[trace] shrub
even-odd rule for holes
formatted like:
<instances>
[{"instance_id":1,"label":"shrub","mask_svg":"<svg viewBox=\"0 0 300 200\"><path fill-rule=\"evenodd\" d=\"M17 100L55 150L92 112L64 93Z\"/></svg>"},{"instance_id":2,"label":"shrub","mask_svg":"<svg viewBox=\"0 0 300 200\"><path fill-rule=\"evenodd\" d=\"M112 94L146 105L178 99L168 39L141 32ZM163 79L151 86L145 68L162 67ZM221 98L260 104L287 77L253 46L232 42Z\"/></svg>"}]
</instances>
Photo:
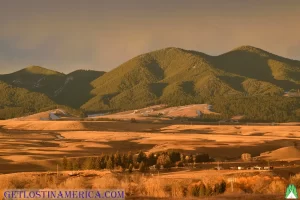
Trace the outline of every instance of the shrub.
<instances>
[{"instance_id":1,"label":"shrub","mask_svg":"<svg viewBox=\"0 0 300 200\"><path fill-rule=\"evenodd\" d=\"M67 170L68 164L68 160L66 156L64 156L62 162L62 166L64 170Z\"/></svg>"},{"instance_id":2,"label":"shrub","mask_svg":"<svg viewBox=\"0 0 300 200\"><path fill-rule=\"evenodd\" d=\"M179 167L184 167L184 165L182 161L178 161L177 163L176 161L176 166Z\"/></svg>"},{"instance_id":3,"label":"shrub","mask_svg":"<svg viewBox=\"0 0 300 200\"><path fill-rule=\"evenodd\" d=\"M163 166L165 168L171 168L172 163L171 162L169 155L165 154L163 154L159 156L157 160L157 164Z\"/></svg>"},{"instance_id":4,"label":"shrub","mask_svg":"<svg viewBox=\"0 0 300 200\"><path fill-rule=\"evenodd\" d=\"M64 189L81 189L86 187L85 179L82 177L77 177L73 178L69 178L62 183L60 184L59 188Z\"/></svg>"},{"instance_id":5,"label":"shrub","mask_svg":"<svg viewBox=\"0 0 300 200\"><path fill-rule=\"evenodd\" d=\"M141 172L145 172L145 168L146 170L144 162L142 161L139 166L139 171Z\"/></svg>"},{"instance_id":6,"label":"shrub","mask_svg":"<svg viewBox=\"0 0 300 200\"><path fill-rule=\"evenodd\" d=\"M204 184L202 182L199 187L199 196L205 196L206 194L206 188Z\"/></svg>"},{"instance_id":7,"label":"shrub","mask_svg":"<svg viewBox=\"0 0 300 200\"><path fill-rule=\"evenodd\" d=\"M130 164L128 169L130 174L131 172L132 174L133 169L133 165L131 164Z\"/></svg>"},{"instance_id":8,"label":"shrub","mask_svg":"<svg viewBox=\"0 0 300 200\"><path fill-rule=\"evenodd\" d=\"M199 185L197 184L193 184L191 185L190 185L188 189L189 193L190 196L199 197L200 189Z\"/></svg>"},{"instance_id":9,"label":"shrub","mask_svg":"<svg viewBox=\"0 0 300 200\"><path fill-rule=\"evenodd\" d=\"M93 189L101 189L105 188L110 189L119 189L120 185L120 181L113 175L111 174L107 175L106 175L100 178L98 178L94 179L93 183L92 185Z\"/></svg>"},{"instance_id":10,"label":"shrub","mask_svg":"<svg viewBox=\"0 0 300 200\"><path fill-rule=\"evenodd\" d=\"M136 119L135 118L131 118L130 122L131 120L131 123L137 123Z\"/></svg>"}]
</instances>

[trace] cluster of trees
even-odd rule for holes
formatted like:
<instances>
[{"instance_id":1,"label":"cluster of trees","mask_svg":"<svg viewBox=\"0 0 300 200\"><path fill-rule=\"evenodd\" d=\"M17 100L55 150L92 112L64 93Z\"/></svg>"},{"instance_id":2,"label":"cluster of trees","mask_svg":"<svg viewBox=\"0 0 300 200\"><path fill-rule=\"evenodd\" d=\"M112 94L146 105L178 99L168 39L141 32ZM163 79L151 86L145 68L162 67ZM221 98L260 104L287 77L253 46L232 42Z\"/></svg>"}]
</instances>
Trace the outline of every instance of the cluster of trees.
<instances>
[{"instance_id":1,"label":"cluster of trees","mask_svg":"<svg viewBox=\"0 0 300 200\"><path fill-rule=\"evenodd\" d=\"M227 98L222 98L214 99L213 103L215 111L219 113L228 118L237 115L243 115L245 116L244 120L250 122L277 122L300 121L300 103L299 98L284 97L276 96L255 96L253 97Z\"/></svg>"},{"instance_id":2,"label":"cluster of trees","mask_svg":"<svg viewBox=\"0 0 300 200\"><path fill-rule=\"evenodd\" d=\"M215 183L214 185L206 184L205 186L205 184L201 182L196 184L191 185L189 188L190 193L191 195L196 197L209 196L221 194L225 192L226 190L226 183L223 179L220 183Z\"/></svg>"},{"instance_id":3,"label":"cluster of trees","mask_svg":"<svg viewBox=\"0 0 300 200\"><path fill-rule=\"evenodd\" d=\"M97 170L106 169L110 170L117 169L127 170L131 172L135 169L141 172L148 171L150 166L155 166L156 169L165 168L169 169L174 166L183 167L187 163L192 163L207 162L211 160L208 154L195 154L185 155L179 152L173 151L157 153L151 153L147 155L142 150L138 154L134 154L131 152L126 153L128 154L116 152L115 154L102 154L99 156L86 157L78 158L70 158L64 157L62 160L62 166L64 170Z\"/></svg>"}]
</instances>

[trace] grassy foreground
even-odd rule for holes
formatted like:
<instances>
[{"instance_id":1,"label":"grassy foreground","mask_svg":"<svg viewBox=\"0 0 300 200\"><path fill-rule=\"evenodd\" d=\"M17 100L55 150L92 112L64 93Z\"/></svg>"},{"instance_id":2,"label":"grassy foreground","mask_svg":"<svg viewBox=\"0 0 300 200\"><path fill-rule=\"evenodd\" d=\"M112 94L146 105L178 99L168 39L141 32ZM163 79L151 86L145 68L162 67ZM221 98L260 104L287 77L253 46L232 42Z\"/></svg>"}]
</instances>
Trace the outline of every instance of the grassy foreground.
<instances>
[{"instance_id":1,"label":"grassy foreground","mask_svg":"<svg viewBox=\"0 0 300 200\"><path fill-rule=\"evenodd\" d=\"M47 189L80 189L84 188L89 189L125 189L127 197L131 199L192 199L200 197L204 199L282 199L285 192L286 187L289 183L293 183L296 187L300 188L300 173L289 180L278 177L264 174L254 175L241 175L236 178L236 181L233 185L233 193L230 183L222 176L211 178L208 172L206 177L191 179L172 179L164 177L164 175L156 176L150 175L121 173L102 170L104 171L80 171L77 176L69 176L67 172L62 172L58 175L55 173L29 173L0 175L0 185L1 195L3 195L3 190L16 188L21 189L32 189L36 188Z\"/></svg>"}]
</instances>

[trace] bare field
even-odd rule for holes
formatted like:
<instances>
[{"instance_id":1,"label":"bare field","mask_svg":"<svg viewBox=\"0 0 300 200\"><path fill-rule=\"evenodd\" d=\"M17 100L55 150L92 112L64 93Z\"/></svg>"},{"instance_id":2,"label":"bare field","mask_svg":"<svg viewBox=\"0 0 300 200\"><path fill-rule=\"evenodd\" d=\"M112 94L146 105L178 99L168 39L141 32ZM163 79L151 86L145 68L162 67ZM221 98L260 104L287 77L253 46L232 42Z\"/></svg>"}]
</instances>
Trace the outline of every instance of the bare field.
<instances>
[{"instance_id":1,"label":"bare field","mask_svg":"<svg viewBox=\"0 0 300 200\"><path fill-rule=\"evenodd\" d=\"M217 157L229 159L239 158L245 152L250 153L254 156L258 156L262 153L267 153L285 147L289 147L299 142L300 136L300 131L299 126L226 126L170 124L158 123L103 122L55 121L24 121L9 120L0 122L0 173L4 173L24 171L42 171L53 169L56 160L64 156L73 157L97 155L103 153L114 153L117 151L123 152L144 150L142 151L155 152L173 149L185 152L204 152L213 157ZM289 151L284 150L287 152L274 155L274 153L269 155L279 160L288 159ZM296 154L292 148L294 157L291 159L295 160Z\"/></svg>"},{"instance_id":2,"label":"bare field","mask_svg":"<svg viewBox=\"0 0 300 200\"><path fill-rule=\"evenodd\" d=\"M138 172L132 174L107 171L108 170L94 171L80 171L78 177L70 177L68 171L63 171L59 164L63 156L74 157L92 156L104 153L126 152L130 151L135 152L142 150L146 152L159 152L173 149L186 153L194 153L201 152L208 153L211 157L231 161L227 163L221 162L221 166L228 167L232 161L239 159L242 153L249 153L255 156L273 161L278 160L293 161L300 160L300 151L298 147L300 136L299 126L252 126L230 125L201 125L161 123L149 123L145 122L133 123L122 121L57 121L9 120L0 122L0 173L5 173L0 176L0 190L17 187L30 188L125 188L127 199L196 199L189 194L196 183L202 182L207 185L213 185L225 180L227 185L226 192L221 195L202 198L207 200L222 199L282 199L291 173L300 173L300 169L298 165L283 166L279 165L272 171L242 170L212 170L216 163L199 164L194 168L190 167L168 171L154 172L149 172L145 176ZM233 177L236 179L232 193L228 179ZM297 175L293 182L298 183L299 175ZM55 173L59 165L59 174Z\"/></svg>"}]
</instances>

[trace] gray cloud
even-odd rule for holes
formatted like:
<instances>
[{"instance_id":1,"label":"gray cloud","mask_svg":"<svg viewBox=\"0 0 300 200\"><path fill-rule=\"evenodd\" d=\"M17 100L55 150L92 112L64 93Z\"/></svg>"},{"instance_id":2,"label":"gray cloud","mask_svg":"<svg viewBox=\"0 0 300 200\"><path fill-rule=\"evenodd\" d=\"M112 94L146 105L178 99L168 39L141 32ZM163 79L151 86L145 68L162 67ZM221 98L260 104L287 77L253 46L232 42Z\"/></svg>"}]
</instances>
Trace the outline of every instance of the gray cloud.
<instances>
[{"instance_id":1,"label":"gray cloud","mask_svg":"<svg viewBox=\"0 0 300 200\"><path fill-rule=\"evenodd\" d=\"M297 44L290 46L287 50L287 55L292 58L294 58L300 60L300 40Z\"/></svg>"},{"instance_id":2,"label":"gray cloud","mask_svg":"<svg viewBox=\"0 0 300 200\"><path fill-rule=\"evenodd\" d=\"M203 1L191 0L183 1L179 0L151 1L130 0L126 1L105 0L101 1L91 0L87 2L78 0L50 1L29 0L25 1L10 0L1 2L0 13L0 73L7 73L31 65L38 65L65 72L69 72L75 69L84 68L107 71L135 56L150 51L171 46L201 51L213 55L217 55L242 45L253 45L283 56L287 56L295 59L299 57L297 53L298 46L294 42L299 41L300 27L295 25L300 21L300 1L291 0L287 3L279 0L253 1L243 1L233 0L229 1L217 0Z\"/></svg>"}]
</instances>

